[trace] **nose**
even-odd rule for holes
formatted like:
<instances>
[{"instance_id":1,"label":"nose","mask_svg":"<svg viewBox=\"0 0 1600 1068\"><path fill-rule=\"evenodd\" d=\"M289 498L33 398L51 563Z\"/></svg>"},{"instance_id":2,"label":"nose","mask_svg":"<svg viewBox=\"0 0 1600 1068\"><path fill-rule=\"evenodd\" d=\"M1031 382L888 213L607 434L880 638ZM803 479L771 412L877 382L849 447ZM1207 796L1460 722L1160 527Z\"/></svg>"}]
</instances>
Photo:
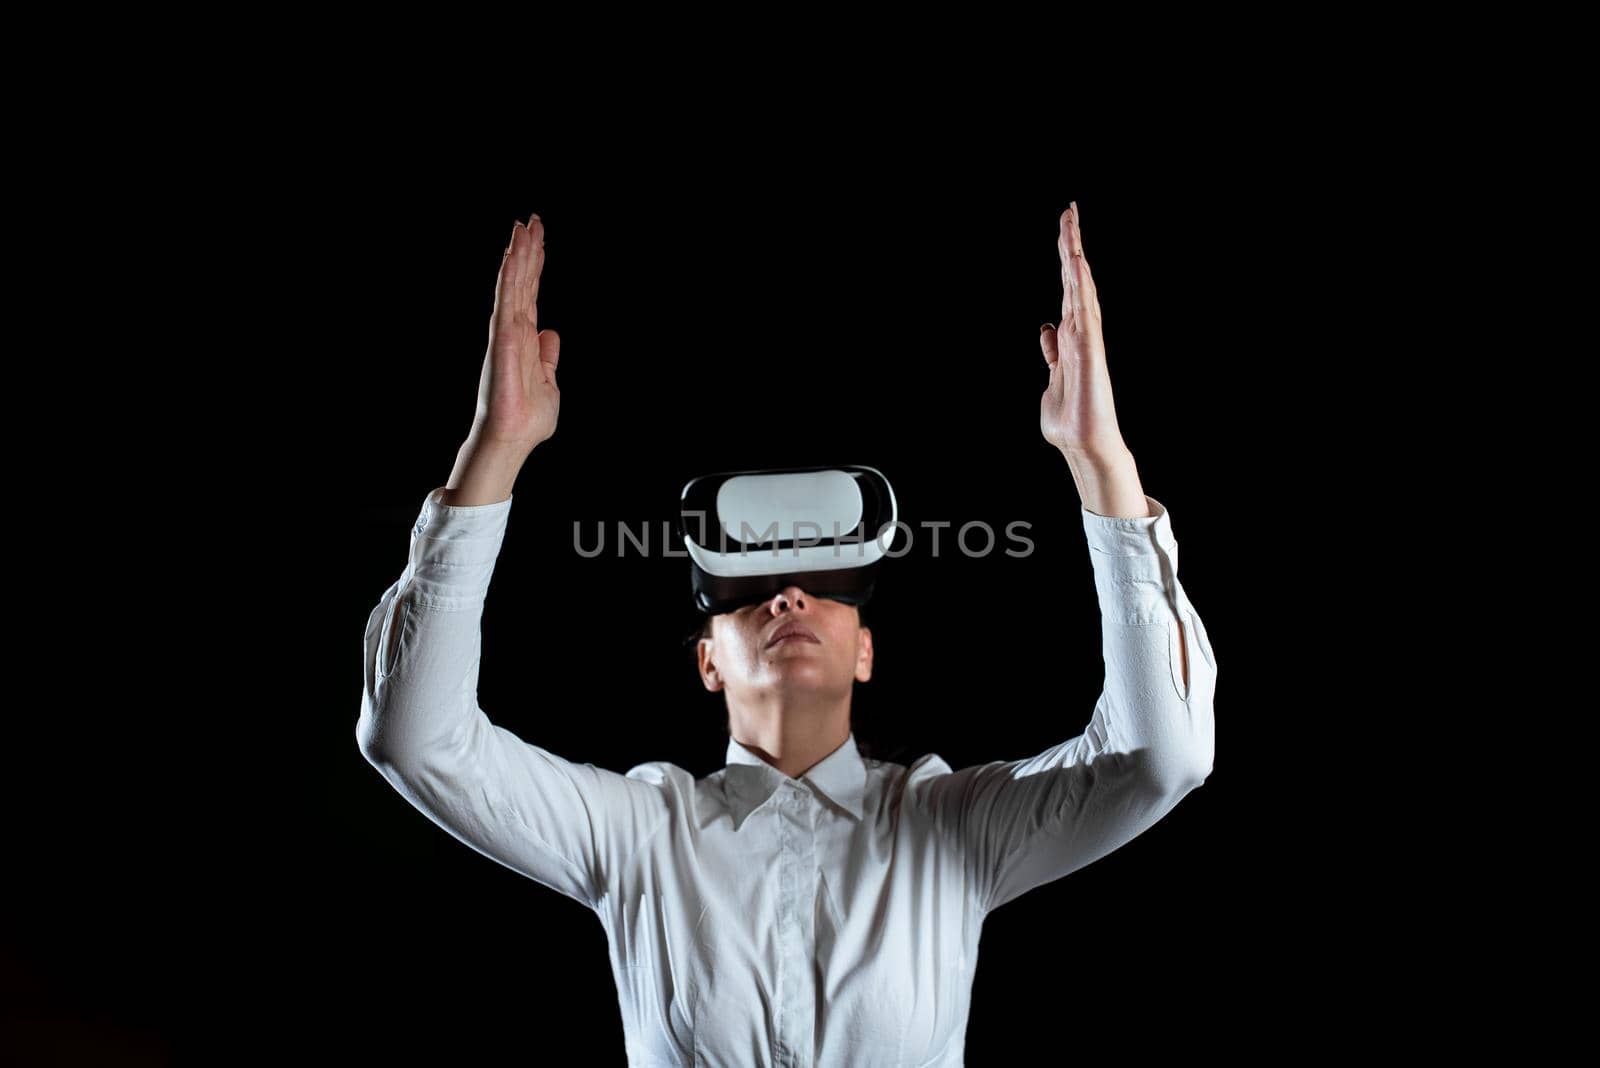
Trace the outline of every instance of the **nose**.
<instances>
[{"instance_id":1,"label":"nose","mask_svg":"<svg viewBox=\"0 0 1600 1068\"><path fill-rule=\"evenodd\" d=\"M798 585L790 584L774 595L769 605L771 610L775 615L785 611L802 610L809 610L809 600L803 590Z\"/></svg>"}]
</instances>

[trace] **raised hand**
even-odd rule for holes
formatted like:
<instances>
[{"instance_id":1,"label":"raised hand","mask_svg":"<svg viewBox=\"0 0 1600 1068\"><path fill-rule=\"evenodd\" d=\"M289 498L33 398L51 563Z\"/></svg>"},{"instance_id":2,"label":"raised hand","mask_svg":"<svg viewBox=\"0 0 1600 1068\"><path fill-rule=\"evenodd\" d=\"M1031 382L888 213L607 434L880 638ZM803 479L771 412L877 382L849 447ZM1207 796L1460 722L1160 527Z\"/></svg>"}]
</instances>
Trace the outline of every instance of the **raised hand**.
<instances>
[{"instance_id":1,"label":"raised hand","mask_svg":"<svg viewBox=\"0 0 1600 1068\"><path fill-rule=\"evenodd\" d=\"M472 432L473 438L483 445L506 451L529 451L555 433L561 396L555 380L561 342L555 330L538 330L536 301L545 258L543 223L534 213L526 225L516 222L500 268Z\"/></svg>"},{"instance_id":2,"label":"raised hand","mask_svg":"<svg viewBox=\"0 0 1600 1068\"><path fill-rule=\"evenodd\" d=\"M1044 437L1070 458L1074 456L1115 456L1127 451L1115 415L1101 326L1101 313L1095 286L1084 251L1075 200L1061 216L1058 240L1063 288L1062 320L1059 327L1043 326L1039 338L1050 373L1048 383L1041 399L1041 431Z\"/></svg>"},{"instance_id":3,"label":"raised hand","mask_svg":"<svg viewBox=\"0 0 1600 1068\"><path fill-rule=\"evenodd\" d=\"M554 330L538 331L536 300L544 259L543 223L535 213L526 227L514 222L511 240L505 251L498 276L487 350L481 371L477 406L470 431L457 453L455 464L441 499L446 506L480 506L509 500L519 471L533 449L555 433L561 398L555 381L560 339Z\"/></svg>"}]
</instances>

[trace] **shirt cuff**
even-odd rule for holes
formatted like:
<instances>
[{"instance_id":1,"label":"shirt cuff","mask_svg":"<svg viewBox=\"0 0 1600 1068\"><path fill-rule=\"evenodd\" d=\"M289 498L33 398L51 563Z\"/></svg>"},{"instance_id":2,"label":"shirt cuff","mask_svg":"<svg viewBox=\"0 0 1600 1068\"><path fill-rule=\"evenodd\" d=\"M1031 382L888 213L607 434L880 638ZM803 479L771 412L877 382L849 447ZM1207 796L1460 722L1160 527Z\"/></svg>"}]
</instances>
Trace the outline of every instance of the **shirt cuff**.
<instances>
[{"instance_id":1,"label":"shirt cuff","mask_svg":"<svg viewBox=\"0 0 1600 1068\"><path fill-rule=\"evenodd\" d=\"M1144 625L1158 621L1176 609L1177 546L1168 509L1153 497L1144 497L1151 514L1143 517L1108 517L1080 507L1092 564L1102 617L1123 625Z\"/></svg>"},{"instance_id":2,"label":"shirt cuff","mask_svg":"<svg viewBox=\"0 0 1600 1068\"><path fill-rule=\"evenodd\" d=\"M401 586L415 604L447 610L462 610L480 606L486 598L493 571L503 540L513 499L482 505L446 505L442 498L447 487L440 486L428 492L412 530L407 569Z\"/></svg>"},{"instance_id":3,"label":"shirt cuff","mask_svg":"<svg viewBox=\"0 0 1600 1068\"><path fill-rule=\"evenodd\" d=\"M1160 549L1175 550L1176 542L1171 530L1170 518L1165 507L1153 497L1146 495L1145 499L1150 515L1139 517L1111 517L1092 512L1085 507L1080 507L1089 547L1097 552L1118 556L1155 554Z\"/></svg>"}]
</instances>

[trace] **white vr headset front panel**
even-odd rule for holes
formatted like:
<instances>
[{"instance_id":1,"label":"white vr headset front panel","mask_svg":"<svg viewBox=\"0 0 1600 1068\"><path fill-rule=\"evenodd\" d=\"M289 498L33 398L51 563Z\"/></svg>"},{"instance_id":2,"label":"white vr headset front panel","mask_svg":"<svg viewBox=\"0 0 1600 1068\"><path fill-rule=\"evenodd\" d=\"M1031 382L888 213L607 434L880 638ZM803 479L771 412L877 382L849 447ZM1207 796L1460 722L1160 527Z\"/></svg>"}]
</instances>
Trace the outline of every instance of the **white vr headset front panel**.
<instances>
[{"instance_id":1,"label":"white vr headset front panel","mask_svg":"<svg viewBox=\"0 0 1600 1068\"><path fill-rule=\"evenodd\" d=\"M813 539L819 530L830 536L836 522L841 533L853 532L862 520L863 504L855 478L841 470L828 470L764 475L735 475L717 488L716 512L729 536L742 541L747 530L760 541ZM806 535L795 533L802 524L809 524ZM768 538L768 530L776 527L776 538Z\"/></svg>"},{"instance_id":2,"label":"white vr headset front panel","mask_svg":"<svg viewBox=\"0 0 1600 1068\"><path fill-rule=\"evenodd\" d=\"M767 576L787 573L861 568L879 562L893 545L898 528L889 527L882 541L868 537L861 542L842 541L838 544L803 545L784 549L753 549L743 552L720 553L708 550L687 539L686 548L695 564L708 574L722 578Z\"/></svg>"},{"instance_id":3,"label":"white vr headset front panel","mask_svg":"<svg viewBox=\"0 0 1600 1068\"><path fill-rule=\"evenodd\" d=\"M722 552L711 549L687 534L682 538L693 563L709 575L721 578L762 577L798 572L863 568L879 562L894 545L897 532L895 499L886 479L875 468L862 468L877 474L889 496L890 512L882 539L861 529L865 506L857 477L844 470L830 469L775 473L757 472L732 475L716 488L715 515L728 539L743 545L746 535L756 544L769 546ZM789 548L770 547L777 542L794 542ZM711 536L705 523L700 536Z\"/></svg>"}]
</instances>

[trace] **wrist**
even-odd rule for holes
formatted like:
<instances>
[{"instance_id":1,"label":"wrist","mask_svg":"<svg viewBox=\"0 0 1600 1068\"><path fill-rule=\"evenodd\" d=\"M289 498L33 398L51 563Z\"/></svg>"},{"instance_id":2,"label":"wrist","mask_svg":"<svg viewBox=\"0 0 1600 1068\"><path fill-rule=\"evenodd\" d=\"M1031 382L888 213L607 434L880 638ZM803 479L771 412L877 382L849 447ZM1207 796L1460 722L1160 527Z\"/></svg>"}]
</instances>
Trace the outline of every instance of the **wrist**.
<instances>
[{"instance_id":1,"label":"wrist","mask_svg":"<svg viewBox=\"0 0 1600 1068\"><path fill-rule=\"evenodd\" d=\"M497 441L484 438L475 432L468 435L459 448L458 453L501 466L519 466L532 451L534 446L523 443Z\"/></svg>"},{"instance_id":2,"label":"wrist","mask_svg":"<svg viewBox=\"0 0 1600 1068\"><path fill-rule=\"evenodd\" d=\"M531 450L524 447L512 446L485 441L472 434L458 450L456 461L442 497L442 503L455 506L472 506L499 503L510 498L517 477Z\"/></svg>"},{"instance_id":3,"label":"wrist","mask_svg":"<svg viewBox=\"0 0 1600 1068\"><path fill-rule=\"evenodd\" d=\"M1111 518L1141 517L1151 515L1131 450L1123 449L1061 450L1068 464L1083 507L1093 514Z\"/></svg>"},{"instance_id":4,"label":"wrist","mask_svg":"<svg viewBox=\"0 0 1600 1068\"><path fill-rule=\"evenodd\" d=\"M1123 443L1113 445L1071 448L1058 446L1058 450L1074 469L1083 468L1107 470L1125 466L1133 463L1133 457L1130 449Z\"/></svg>"}]
</instances>

